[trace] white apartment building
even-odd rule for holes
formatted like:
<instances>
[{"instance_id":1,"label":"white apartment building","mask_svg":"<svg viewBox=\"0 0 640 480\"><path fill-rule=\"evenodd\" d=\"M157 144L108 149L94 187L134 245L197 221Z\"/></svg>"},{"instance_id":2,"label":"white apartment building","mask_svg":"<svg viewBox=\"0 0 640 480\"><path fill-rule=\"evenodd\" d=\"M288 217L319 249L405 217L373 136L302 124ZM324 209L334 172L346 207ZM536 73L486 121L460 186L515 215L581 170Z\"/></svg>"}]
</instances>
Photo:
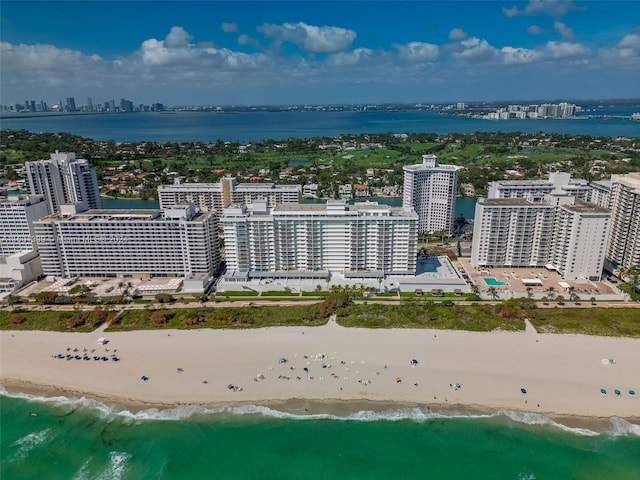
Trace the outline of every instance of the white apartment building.
<instances>
[{"instance_id":1,"label":"white apartment building","mask_svg":"<svg viewBox=\"0 0 640 480\"><path fill-rule=\"evenodd\" d=\"M476 205L471 260L473 267L489 267L506 266L521 267L546 265L553 229L554 207L545 202L535 202L531 199L515 198L510 199L500 198L480 198Z\"/></svg>"},{"instance_id":2,"label":"white apartment building","mask_svg":"<svg viewBox=\"0 0 640 480\"><path fill-rule=\"evenodd\" d=\"M226 177L221 179L219 183L189 183L181 184L178 179L173 185L158 185L159 200L161 209L170 208L175 205L187 203L192 203L201 211L222 214L224 209L233 204L249 204L257 200L266 200L272 206L283 203L299 203L301 199L302 188L298 185L280 185L269 183L247 183L239 184L234 177Z\"/></svg>"},{"instance_id":3,"label":"white apartment building","mask_svg":"<svg viewBox=\"0 0 640 480\"><path fill-rule=\"evenodd\" d=\"M542 197L549 194L566 194L571 195L581 200L587 201L591 188L587 181L580 179L571 179L570 173L560 172L551 172L548 180L505 180L490 182L488 186L487 198L525 198L531 196L535 196Z\"/></svg>"},{"instance_id":4,"label":"white apartment building","mask_svg":"<svg viewBox=\"0 0 640 480\"><path fill-rule=\"evenodd\" d=\"M611 190L612 182L609 180L605 180L601 181L594 181L589 184L591 189L589 193L588 201L604 208L610 208L611 194Z\"/></svg>"},{"instance_id":5,"label":"white apartment building","mask_svg":"<svg viewBox=\"0 0 640 480\"><path fill-rule=\"evenodd\" d=\"M408 209L413 208L418 216L418 232L433 232L443 230L452 233L457 191L458 172L462 167L451 165L443 165L437 164L435 155L422 155L423 163L421 164L404 166L403 208Z\"/></svg>"},{"instance_id":6,"label":"white apartment building","mask_svg":"<svg viewBox=\"0 0 640 480\"><path fill-rule=\"evenodd\" d=\"M549 253L549 268L553 268L566 280L588 280L597 281L601 280L611 219L611 210L578 200L574 202L564 203L557 206L555 213L551 247Z\"/></svg>"},{"instance_id":7,"label":"white apartment building","mask_svg":"<svg viewBox=\"0 0 640 480\"><path fill-rule=\"evenodd\" d=\"M61 214L48 217L35 223L35 231L44 274L53 277L132 277L139 278L162 277L185 277L202 281L205 289L220 263L217 216L211 213L197 213L192 204L165 210L90 210L69 215Z\"/></svg>"},{"instance_id":8,"label":"white apartment building","mask_svg":"<svg viewBox=\"0 0 640 480\"><path fill-rule=\"evenodd\" d=\"M57 152L50 155L50 159L33 162L26 162L25 166L31 194L44 196L46 200L49 214L59 213L62 204L84 204L86 208L99 209L102 205L95 168L85 159L77 159L74 153L61 153Z\"/></svg>"},{"instance_id":9,"label":"white apartment building","mask_svg":"<svg viewBox=\"0 0 640 480\"><path fill-rule=\"evenodd\" d=\"M38 196L15 195L15 196L4 197L0 199L0 256L6 256L21 252L34 250L35 246L33 223L47 216L47 205L43 196Z\"/></svg>"},{"instance_id":10,"label":"white apartment building","mask_svg":"<svg viewBox=\"0 0 640 480\"><path fill-rule=\"evenodd\" d=\"M607 252L607 260L611 262L614 269L634 267L640 269L640 172L621 175L611 175L611 208L612 212L611 231Z\"/></svg>"},{"instance_id":11,"label":"white apartment building","mask_svg":"<svg viewBox=\"0 0 640 480\"><path fill-rule=\"evenodd\" d=\"M330 271L339 271L347 277L383 277L387 275L413 275L416 269L417 227L418 218L414 211L367 202L349 205L341 201L330 201L326 204L282 204L270 209L263 200L249 206L235 205L225 210L221 220L223 228L227 269L226 279L244 280L254 277L295 276L313 278L325 278Z\"/></svg>"},{"instance_id":12,"label":"white apartment building","mask_svg":"<svg viewBox=\"0 0 640 480\"><path fill-rule=\"evenodd\" d=\"M611 218L611 212L607 209L582 201L570 195L549 195L541 202L537 197L505 199L479 199L476 207L471 262L474 267L546 267L557 271L565 280L599 280L602 273Z\"/></svg>"}]
</instances>

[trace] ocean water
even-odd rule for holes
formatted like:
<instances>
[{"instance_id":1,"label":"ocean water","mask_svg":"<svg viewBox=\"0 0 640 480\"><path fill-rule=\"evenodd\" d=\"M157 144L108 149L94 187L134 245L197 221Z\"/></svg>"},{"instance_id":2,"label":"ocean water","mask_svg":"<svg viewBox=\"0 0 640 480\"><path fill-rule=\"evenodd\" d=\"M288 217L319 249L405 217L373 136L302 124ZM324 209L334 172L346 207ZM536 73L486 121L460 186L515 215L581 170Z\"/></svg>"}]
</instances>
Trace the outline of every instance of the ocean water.
<instances>
[{"instance_id":1,"label":"ocean water","mask_svg":"<svg viewBox=\"0 0 640 480\"><path fill-rule=\"evenodd\" d=\"M557 120L516 120L494 121L439 114L433 111L359 112L245 112L234 114L183 112L172 114L149 113L11 117L0 119L1 128L24 129L35 132L65 132L98 140L191 142L195 141L214 142L218 140L248 142L270 139L281 140L292 138L332 137L344 134L383 133L387 132L402 133L426 132L439 134L485 132L507 132L580 134L595 136L617 136L640 137L640 122L631 121L629 117L638 107L598 109L575 119ZM594 119L587 115L598 115Z\"/></svg>"},{"instance_id":2,"label":"ocean water","mask_svg":"<svg viewBox=\"0 0 640 480\"><path fill-rule=\"evenodd\" d=\"M86 399L44 398L3 393L1 397L0 476L3 480L26 479L236 479L510 479L517 480L550 479L634 479L640 476L640 427L616 418L601 432L563 425L536 414L505 412L489 415L438 415L419 409L398 409L381 412L363 411L339 417L328 415L294 415L263 407L249 406L211 410L188 406L160 411L153 409L135 413L116 410Z\"/></svg>"}]
</instances>

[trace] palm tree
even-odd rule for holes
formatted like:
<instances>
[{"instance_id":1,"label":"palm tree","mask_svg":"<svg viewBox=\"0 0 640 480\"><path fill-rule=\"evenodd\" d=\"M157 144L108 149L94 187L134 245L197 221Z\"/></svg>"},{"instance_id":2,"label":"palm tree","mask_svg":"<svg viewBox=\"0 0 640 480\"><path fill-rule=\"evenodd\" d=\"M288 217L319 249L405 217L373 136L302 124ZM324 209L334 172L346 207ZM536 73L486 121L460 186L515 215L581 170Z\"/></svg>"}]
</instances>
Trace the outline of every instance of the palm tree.
<instances>
[{"instance_id":1,"label":"palm tree","mask_svg":"<svg viewBox=\"0 0 640 480\"><path fill-rule=\"evenodd\" d=\"M479 295L480 293L480 288L475 284L474 283L471 287L471 291L476 295Z\"/></svg>"},{"instance_id":2,"label":"palm tree","mask_svg":"<svg viewBox=\"0 0 640 480\"><path fill-rule=\"evenodd\" d=\"M567 289L567 291L569 295L569 301L571 301L574 299L575 293L574 295L575 287L573 286L569 286Z\"/></svg>"},{"instance_id":3,"label":"palm tree","mask_svg":"<svg viewBox=\"0 0 640 480\"><path fill-rule=\"evenodd\" d=\"M527 296L528 298L532 298L533 294L532 293L532 289L533 291L532 287L528 286L529 287L526 287Z\"/></svg>"},{"instance_id":4,"label":"palm tree","mask_svg":"<svg viewBox=\"0 0 640 480\"><path fill-rule=\"evenodd\" d=\"M495 300L497 300L498 296L498 293L496 288L492 286L487 289L487 293Z\"/></svg>"},{"instance_id":5,"label":"palm tree","mask_svg":"<svg viewBox=\"0 0 640 480\"><path fill-rule=\"evenodd\" d=\"M546 292L548 292L548 296L549 300L552 300L555 295L555 288L552 286L551 286L546 289Z\"/></svg>"}]
</instances>

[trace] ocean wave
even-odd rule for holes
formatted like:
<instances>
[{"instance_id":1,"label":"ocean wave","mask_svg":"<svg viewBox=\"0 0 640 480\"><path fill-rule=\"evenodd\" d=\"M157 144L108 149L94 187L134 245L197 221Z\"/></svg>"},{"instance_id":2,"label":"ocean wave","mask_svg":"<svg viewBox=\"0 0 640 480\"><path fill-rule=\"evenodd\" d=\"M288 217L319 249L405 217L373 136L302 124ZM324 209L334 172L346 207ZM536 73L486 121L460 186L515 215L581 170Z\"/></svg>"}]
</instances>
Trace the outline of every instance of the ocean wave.
<instances>
[{"instance_id":1,"label":"ocean wave","mask_svg":"<svg viewBox=\"0 0 640 480\"><path fill-rule=\"evenodd\" d=\"M521 423L527 425L536 425L553 427L571 433L584 436L597 436L601 434L599 433L588 429L575 427L570 427L555 421L541 414L531 412L509 411L501 411L491 416L498 417L503 416L514 422Z\"/></svg>"},{"instance_id":2,"label":"ocean wave","mask_svg":"<svg viewBox=\"0 0 640 480\"><path fill-rule=\"evenodd\" d=\"M129 462L132 457L132 455L126 452L109 452L109 464L98 474L91 473L92 460L85 461L81 468L74 477L74 480L121 480L126 472Z\"/></svg>"},{"instance_id":3,"label":"ocean wave","mask_svg":"<svg viewBox=\"0 0 640 480\"><path fill-rule=\"evenodd\" d=\"M176 421L194 419L205 419L210 417L231 418L238 416L252 416L266 418L294 420L328 420L369 422L384 421L406 421L425 422L435 419L504 419L525 425L550 427L581 436L595 436L603 434L615 436L640 436L640 425L634 424L618 417L610 418L611 429L603 432L597 432L586 428L570 427L538 413L504 410L489 414L473 414L465 412L434 412L427 408L402 408L377 411L373 410L363 410L343 415L337 415L326 413L307 413L301 414L289 412L266 406L254 405L225 406L210 408L192 405L184 405L168 408L150 408L134 412L105 404L85 397L71 398L63 396L53 397L44 397L21 393L9 393L0 386L0 395L43 403L62 409L63 414L68 414L78 409L91 409L107 421L119 418L127 422L156 421Z\"/></svg>"},{"instance_id":4,"label":"ocean wave","mask_svg":"<svg viewBox=\"0 0 640 480\"><path fill-rule=\"evenodd\" d=\"M14 454L7 459L9 461L21 461L25 459L29 452L46 441L50 433L50 429L46 429L41 431L28 434L14 442L10 447L18 447Z\"/></svg>"},{"instance_id":5,"label":"ocean wave","mask_svg":"<svg viewBox=\"0 0 640 480\"><path fill-rule=\"evenodd\" d=\"M617 436L631 435L635 436L640 437L640 425L635 424L631 423L626 420L619 417L613 417L609 419L612 429L610 434Z\"/></svg>"}]
</instances>

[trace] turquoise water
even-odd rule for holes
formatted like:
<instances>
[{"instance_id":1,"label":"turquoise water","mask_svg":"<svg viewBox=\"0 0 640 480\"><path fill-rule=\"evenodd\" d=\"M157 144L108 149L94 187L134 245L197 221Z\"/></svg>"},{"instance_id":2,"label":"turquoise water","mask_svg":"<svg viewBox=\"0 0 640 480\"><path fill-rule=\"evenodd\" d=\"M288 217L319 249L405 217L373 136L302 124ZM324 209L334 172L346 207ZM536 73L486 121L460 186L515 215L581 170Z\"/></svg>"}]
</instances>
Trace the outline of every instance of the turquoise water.
<instances>
[{"instance_id":1,"label":"turquoise water","mask_svg":"<svg viewBox=\"0 0 640 480\"><path fill-rule=\"evenodd\" d=\"M164 411L148 410L134 415L128 412L115 413L103 405L85 400L70 401L63 398L48 402L3 395L1 399L0 476L3 480L26 479L185 479L211 478L222 479L494 479L632 479L640 475L640 426L614 418L606 433L598 433L585 429L565 427L538 415L507 413L484 416L440 416L416 409L390 411L380 414L361 412L342 418L327 416L298 416L258 407L235 407L215 411L186 407Z\"/></svg>"},{"instance_id":2,"label":"turquoise water","mask_svg":"<svg viewBox=\"0 0 640 480\"><path fill-rule=\"evenodd\" d=\"M483 281L489 286L504 286L508 285L508 283L499 281L494 278L490 277L486 277L488 278L483 278Z\"/></svg>"}]
</instances>

